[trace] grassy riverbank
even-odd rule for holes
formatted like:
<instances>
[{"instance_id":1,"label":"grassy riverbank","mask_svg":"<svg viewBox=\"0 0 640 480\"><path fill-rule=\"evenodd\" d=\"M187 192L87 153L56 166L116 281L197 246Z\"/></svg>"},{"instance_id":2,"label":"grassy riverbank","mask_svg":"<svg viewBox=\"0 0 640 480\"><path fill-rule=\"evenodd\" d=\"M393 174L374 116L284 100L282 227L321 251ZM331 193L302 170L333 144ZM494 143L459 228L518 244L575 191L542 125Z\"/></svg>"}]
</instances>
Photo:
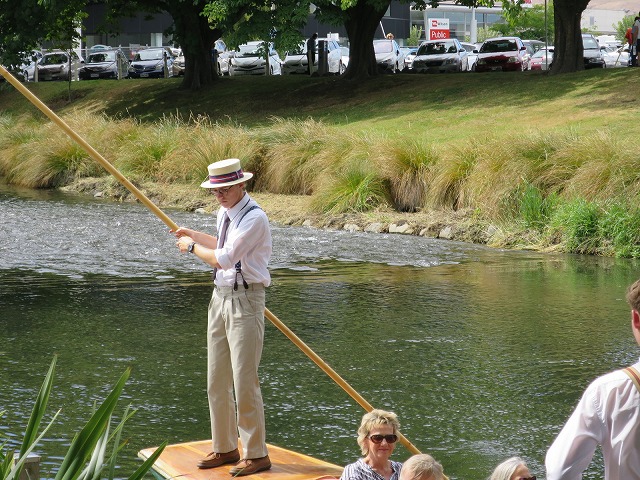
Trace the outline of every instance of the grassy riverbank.
<instances>
[{"instance_id":1,"label":"grassy riverbank","mask_svg":"<svg viewBox=\"0 0 640 480\"><path fill-rule=\"evenodd\" d=\"M551 77L541 74L395 75L352 85L334 78L223 78L214 86L196 93L178 90L179 80L158 81L144 80L77 82L71 86L71 103L66 83L29 84L30 88L98 151L159 204L191 209L212 207L210 200L197 187L211 161L232 156L241 158L246 169L258 173L253 187L273 219L285 223L347 228L389 229L389 225L402 226L397 231L477 242L502 247L546 249L603 255L640 256L639 166L637 133L640 114L631 106L629 92L638 91L640 78L635 69L618 69ZM11 183L37 188L66 187L126 199L126 192L103 174L101 168L7 84L0 87L0 174Z\"/></svg>"}]
</instances>

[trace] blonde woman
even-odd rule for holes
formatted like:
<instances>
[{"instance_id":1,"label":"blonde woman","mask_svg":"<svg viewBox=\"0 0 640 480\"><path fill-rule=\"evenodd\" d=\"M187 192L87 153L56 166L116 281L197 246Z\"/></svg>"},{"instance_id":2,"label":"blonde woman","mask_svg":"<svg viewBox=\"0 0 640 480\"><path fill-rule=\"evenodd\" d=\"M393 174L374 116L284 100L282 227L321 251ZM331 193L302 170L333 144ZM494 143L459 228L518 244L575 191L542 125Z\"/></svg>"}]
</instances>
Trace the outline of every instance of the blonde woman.
<instances>
[{"instance_id":1,"label":"blonde woman","mask_svg":"<svg viewBox=\"0 0 640 480\"><path fill-rule=\"evenodd\" d=\"M391 412L375 409L363 416L358 432L357 442L361 448L362 457L353 463L346 466L340 479L345 480L398 480L402 466L400 462L389 460L397 442L400 425L397 416Z\"/></svg>"},{"instance_id":2,"label":"blonde woman","mask_svg":"<svg viewBox=\"0 0 640 480\"><path fill-rule=\"evenodd\" d=\"M400 476L400 480L448 480L448 477L444 475L442 465L435 460L431 455L425 454L418 454L412 456L403 464Z\"/></svg>"}]
</instances>

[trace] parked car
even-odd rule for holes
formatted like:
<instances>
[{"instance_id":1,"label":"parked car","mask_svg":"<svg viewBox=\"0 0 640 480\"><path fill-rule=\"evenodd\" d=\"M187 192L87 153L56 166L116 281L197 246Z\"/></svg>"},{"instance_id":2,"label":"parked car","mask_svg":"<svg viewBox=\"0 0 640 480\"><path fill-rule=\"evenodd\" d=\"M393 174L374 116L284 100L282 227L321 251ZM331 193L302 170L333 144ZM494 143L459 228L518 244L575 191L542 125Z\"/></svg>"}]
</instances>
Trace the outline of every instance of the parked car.
<instances>
[{"instance_id":1,"label":"parked car","mask_svg":"<svg viewBox=\"0 0 640 480\"><path fill-rule=\"evenodd\" d=\"M128 74L129 61L121 50L116 49L110 50L99 50L89 54L84 64L79 71L79 78L82 80L99 79L111 79L126 78Z\"/></svg>"},{"instance_id":2,"label":"parked car","mask_svg":"<svg viewBox=\"0 0 640 480\"><path fill-rule=\"evenodd\" d=\"M154 47L139 50L135 55L133 61L129 64L128 73L129 78L163 78L165 75L165 61L166 63L168 76L173 76L173 65L174 59L170 47Z\"/></svg>"},{"instance_id":3,"label":"parked car","mask_svg":"<svg viewBox=\"0 0 640 480\"><path fill-rule=\"evenodd\" d=\"M595 37L591 34L584 34L583 32L582 36L584 63L584 69L599 68L605 68L606 66L605 61L601 53L599 44Z\"/></svg>"},{"instance_id":4,"label":"parked car","mask_svg":"<svg viewBox=\"0 0 640 480\"><path fill-rule=\"evenodd\" d=\"M185 59L184 54L181 49L175 57L172 64L173 76L179 76L184 75L185 67Z\"/></svg>"},{"instance_id":5,"label":"parked car","mask_svg":"<svg viewBox=\"0 0 640 480\"><path fill-rule=\"evenodd\" d=\"M348 68L349 60L350 56L349 47L342 46L341 49L341 59L343 66L346 71L347 66Z\"/></svg>"},{"instance_id":6,"label":"parked car","mask_svg":"<svg viewBox=\"0 0 640 480\"><path fill-rule=\"evenodd\" d=\"M478 51L481 44L478 44L466 42L461 42L461 44L468 54L467 58L468 62L468 71L475 71L475 66L477 59Z\"/></svg>"},{"instance_id":7,"label":"parked car","mask_svg":"<svg viewBox=\"0 0 640 480\"><path fill-rule=\"evenodd\" d=\"M85 61L74 51L69 52L65 51L57 50L44 53L37 61L26 67L23 73L25 81L35 81L35 69L37 68L38 81L65 80L70 80L74 72L78 70Z\"/></svg>"},{"instance_id":8,"label":"parked car","mask_svg":"<svg viewBox=\"0 0 640 480\"><path fill-rule=\"evenodd\" d=\"M418 47L409 47L411 48L407 48L403 49L405 53L405 70L408 71L412 71L413 63L414 60L417 53Z\"/></svg>"},{"instance_id":9,"label":"parked car","mask_svg":"<svg viewBox=\"0 0 640 480\"><path fill-rule=\"evenodd\" d=\"M261 47L265 43L261 41L253 41L239 46L234 56L230 58L229 71L229 76L250 75L264 75L266 63L265 57ZM282 72L281 67L282 61L271 43L269 46L269 71L271 75L281 75Z\"/></svg>"},{"instance_id":10,"label":"parked car","mask_svg":"<svg viewBox=\"0 0 640 480\"><path fill-rule=\"evenodd\" d=\"M397 43L394 39L380 39L373 42L376 60L379 70L384 72L395 73L403 70L405 66L404 59L404 54Z\"/></svg>"},{"instance_id":11,"label":"parked car","mask_svg":"<svg viewBox=\"0 0 640 480\"><path fill-rule=\"evenodd\" d=\"M283 60L282 69L283 74L308 74L307 46L306 41L300 43L296 49L288 52ZM318 40L325 40L327 47L328 69L329 73L338 74L343 74L347 67L342 64L342 53L341 48L337 41L325 38L316 40L316 49L314 66L317 71L318 63Z\"/></svg>"},{"instance_id":12,"label":"parked car","mask_svg":"<svg viewBox=\"0 0 640 480\"><path fill-rule=\"evenodd\" d=\"M496 37L485 40L479 50L475 71L478 72L503 71L521 71L528 70L530 58L527 48L519 37Z\"/></svg>"},{"instance_id":13,"label":"parked car","mask_svg":"<svg viewBox=\"0 0 640 480\"><path fill-rule=\"evenodd\" d=\"M552 46L538 50L531 58L530 61L530 70L546 70L550 69L552 64L553 58L553 54L554 50Z\"/></svg>"},{"instance_id":14,"label":"parked car","mask_svg":"<svg viewBox=\"0 0 640 480\"><path fill-rule=\"evenodd\" d=\"M417 73L437 73L460 72L468 70L468 53L462 46L458 40L454 38L439 40L430 40L422 43L418 50L413 62L413 70Z\"/></svg>"},{"instance_id":15,"label":"parked car","mask_svg":"<svg viewBox=\"0 0 640 480\"><path fill-rule=\"evenodd\" d=\"M236 52L232 50L228 50L226 44L222 39L218 39L215 43L215 47L212 49L212 54L216 64L217 72L219 76L229 75L229 60Z\"/></svg>"},{"instance_id":16,"label":"parked car","mask_svg":"<svg viewBox=\"0 0 640 480\"><path fill-rule=\"evenodd\" d=\"M616 47L612 45L604 45L600 44L600 50L601 54L605 62L606 68L612 68L627 67L629 62L629 55L628 48L624 47Z\"/></svg>"},{"instance_id":17,"label":"parked car","mask_svg":"<svg viewBox=\"0 0 640 480\"><path fill-rule=\"evenodd\" d=\"M545 44L543 41L537 40L522 40L523 44L526 46L530 56L532 56L539 50L543 48L545 48Z\"/></svg>"}]
</instances>

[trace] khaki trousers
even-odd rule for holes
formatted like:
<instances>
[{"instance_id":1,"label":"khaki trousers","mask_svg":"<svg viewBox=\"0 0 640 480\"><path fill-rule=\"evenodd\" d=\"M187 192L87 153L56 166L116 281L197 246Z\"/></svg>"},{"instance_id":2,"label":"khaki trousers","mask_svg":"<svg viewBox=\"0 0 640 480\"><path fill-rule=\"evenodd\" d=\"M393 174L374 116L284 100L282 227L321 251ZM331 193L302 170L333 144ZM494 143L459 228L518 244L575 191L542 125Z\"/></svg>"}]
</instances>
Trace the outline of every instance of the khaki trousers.
<instances>
[{"instance_id":1,"label":"khaki trousers","mask_svg":"<svg viewBox=\"0 0 640 480\"><path fill-rule=\"evenodd\" d=\"M219 453L225 453L237 448L239 434L243 449L242 458L252 459L267 456L264 410L258 375L258 369L263 347L264 329L265 290L263 284L250 284L247 290L241 284L235 292L232 287L215 287L209 307L207 336L208 352L208 395L211 423L213 451Z\"/></svg>"}]
</instances>

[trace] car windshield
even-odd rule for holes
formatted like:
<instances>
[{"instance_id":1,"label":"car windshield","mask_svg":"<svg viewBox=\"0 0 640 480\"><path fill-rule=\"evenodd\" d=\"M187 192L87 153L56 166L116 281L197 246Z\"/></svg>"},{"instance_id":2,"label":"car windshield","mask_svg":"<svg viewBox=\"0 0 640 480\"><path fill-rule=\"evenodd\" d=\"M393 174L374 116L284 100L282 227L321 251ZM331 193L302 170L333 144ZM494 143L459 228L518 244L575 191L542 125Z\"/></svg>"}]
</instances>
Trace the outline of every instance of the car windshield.
<instances>
[{"instance_id":1,"label":"car windshield","mask_svg":"<svg viewBox=\"0 0 640 480\"><path fill-rule=\"evenodd\" d=\"M599 49L599 46L596 40L592 37L583 37L583 48L586 49Z\"/></svg>"},{"instance_id":2,"label":"car windshield","mask_svg":"<svg viewBox=\"0 0 640 480\"><path fill-rule=\"evenodd\" d=\"M238 49L239 53L235 56L244 57L256 57L261 56L258 51L259 47L259 46L254 44L252 45L240 45Z\"/></svg>"},{"instance_id":3,"label":"car windshield","mask_svg":"<svg viewBox=\"0 0 640 480\"><path fill-rule=\"evenodd\" d=\"M379 42L374 42L374 49L375 53L389 53L393 52L393 42L391 41L377 41Z\"/></svg>"},{"instance_id":4,"label":"car windshield","mask_svg":"<svg viewBox=\"0 0 640 480\"><path fill-rule=\"evenodd\" d=\"M436 42L431 42L423 44L418 51L418 55L438 55L448 53L456 53L457 49L453 41L440 41Z\"/></svg>"},{"instance_id":5,"label":"car windshield","mask_svg":"<svg viewBox=\"0 0 640 480\"><path fill-rule=\"evenodd\" d=\"M89 55L88 59L88 63L92 63L111 62L116 60L116 55L114 51L105 51L107 52L94 53Z\"/></svg>"},{"instance_id":6,"label":"car windshield","mask_svg":"<svg viewBox=\"0 0 640 480\"><path fill-rule=\"evenodd\" d=\"M484 42L480 49L480 53L492 53L499 52L516 51L518 50L516 40L503 39L499 40L488 41Z\"/></svg>"},{"instance_id":7,"label":"car windshield","mask_svg":"<svg viewBox=\"0 0 640 480\"><path fill-rule=\"evenodd\" d=\"M68 62L68 58L67 55L63 54L53 54L51 55L47 55L42 58L41 63L43 65L53 65L64 64Z\"/></svg>"},{"instance_id":8,"label":"car windshield","mask_svg":"<svg viewBox=\"0 0 640 480\"><path fill-rule=\"evenodd\" d=\"M136 55L136 60L160 60L163 58L164 50L160 49L148 49L144 50L140 50Z\"/></svg>"}]
</instances>

